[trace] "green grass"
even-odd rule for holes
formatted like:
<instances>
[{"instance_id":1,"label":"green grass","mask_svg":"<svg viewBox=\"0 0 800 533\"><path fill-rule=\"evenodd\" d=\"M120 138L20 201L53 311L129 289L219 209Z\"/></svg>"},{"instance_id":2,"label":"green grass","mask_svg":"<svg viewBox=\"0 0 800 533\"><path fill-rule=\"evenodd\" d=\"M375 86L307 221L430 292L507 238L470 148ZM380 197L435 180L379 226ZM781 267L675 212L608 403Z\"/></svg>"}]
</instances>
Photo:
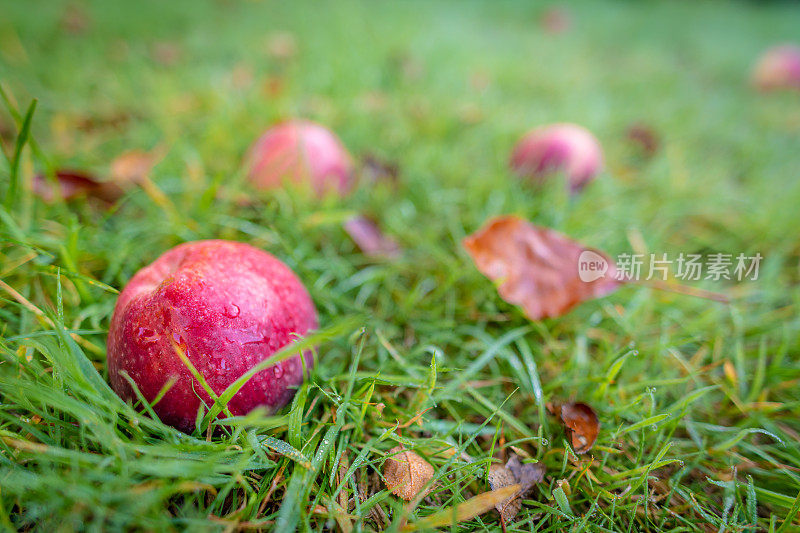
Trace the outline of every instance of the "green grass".
<instances>
[{"instance_id":1,"label":"green grass","mask_svg":"<svg viewBox=\"0 0 800 533\"><path fill-rule=\"evenodd\" d=\"M0 3L0 78L14 112L0 112L0 130L8 160L0 164L0 276L9 289L0 290L0 520L6 530L235 530L239 528L393 530L487 490L486 470L493 454L512 444L545 463L548 472L508 531L797 531L800 500L800 294L798 272L800 209L800 102L796 94L758 95L746 85L751 64L767 45L798 38L800 11L793 3L601 2L574 5L572 31L552 37L536 26L543 7L523 2L219 2L75 2L89 24L83 34L64 30L65 2ZM105 337L116 295L135 271L178 242L214 237L239 240L264 248L288 263L308 286L320 313L319 362L289 409L218 423L218 432L182 435L121 402L106 384ZM616 255L624 252L761 253L765 258L758 281L697 284L735 296L730 306L634 286L581 306L565 317L533 324L500 298L459 245L491 215L518 213ZM286 191L263 196L256 206L240 207L232 198L243 188L241 157L254 138L274 120L298 114L332 126L356 157L371 153L400 165L400 183L366 184L347 200L318 204ZM581 195L567 199L558 185L537 192L511 178L505 163L514 140L532 126L555 121L579 121L597 134L606 149L607 171ZM138 189L109 212L87 202L47 205L29 192L34 172L77 167L103 175L122 150L165 148L152 178L170 200L166 205ZM412 447L437 468L433 492L411 510L385 490L378 476L387 451L399 443ZM591 454L575 458L545 402L579 398L597 409L603 428ZM398 261L367 261L341 229L341 221L356 211L374 215L406 250ZM662 147L650 161L634 155L625 140L625 128L641 120L658 130ZM267 41L274 31L288 31L297 39L297 55L285 61L269 55ZM492 512L451 527L450 531L500 531L498 515ZM28 141L14 159L18 132L33 98L38 99ZM439 453L453 447L468 453L473 462ZM165 49L179 52L173 65L158 62ZM45 313L38 317L21 299Z\"/></svg>"}]
</instances>

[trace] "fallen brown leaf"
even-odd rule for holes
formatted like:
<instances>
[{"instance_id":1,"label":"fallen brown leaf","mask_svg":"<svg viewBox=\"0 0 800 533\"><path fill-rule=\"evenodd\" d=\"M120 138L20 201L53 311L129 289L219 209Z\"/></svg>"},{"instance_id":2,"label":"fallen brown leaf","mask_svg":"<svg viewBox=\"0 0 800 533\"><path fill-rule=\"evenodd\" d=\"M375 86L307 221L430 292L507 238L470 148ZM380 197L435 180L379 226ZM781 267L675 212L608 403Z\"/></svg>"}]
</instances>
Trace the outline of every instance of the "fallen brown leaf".
<instances>
[{"instance_id":1,"label":"fallen brown leaf","mask_svg":"<svg viewBox=\"0 0 800 533\"><path fill-rule=\"evenodd\" d=\"M102 129L112 129L121 130L134 117L126 111L116 111L111 113L96 115L79 116L74 119L75 126L82 131L91 132Z\"/></svg>"},{"instance_id":2,"label":"fallen brown leaf","mask_svg":"<svg viewBox=\"0 0 800 533\"><path fill-rule=\"evenodd\" d=\"M81 171L67 170L57 170L53 179L48 178L42 174L35 174L32 183L32 189L34 193L48 203L53 203L60 200L67 201L77 198L90 196L95 197L107 202L113 202L120 198L124 191L113 183L99 181L93 175Z\"/></svg>"},{"instance_id":3,"label":"fallen brown leaf","mask_svg":"<svg viewBox=\"0 0 800 533\"><path fill-rule=\"evenodd\" d=\"M505 465L492 465L488 475L488 481L491 488L495 490L517 484L520 486L520 491L495 505L504 523L510 522L520 511L523 497L529 493L537 483L542 481L545 471L544 465L540 463L521 463L517 455L512 455Z\"/></svg>"},{"instance_id":4,"label":"fallen brown leaf","mask_svg":"<svg viewBox=\"0 0 800 533\"><path fill-rule=\"evenodd\" d=\"M363 156L363 166L362 171L367 181L374 183L386 181L396 184L399 176L399 165L395 162L383 160L384 159L369 153Z\"/></svg>"},{"instance_id":5,"label":"fallen brown leaf","mask_svg":"<svg viewBox=\"0 0 800 533\"><path fill-rule=\"evenodd\" d=\"M375 258L393 258L399 256L400 252L400 248L396 241L385 235L380 229L377 224L368 218L361 215L358 215L347 220L343 225L345 230L365 255Z\"/></svg>"},{"instance_id":6,"label":"fallen brown leaf","mask_svg":"<svg viewBox=\"0 0 800 533\"><path fill-rule=\"evenodd\" d=\"M649 157L653 156L658 151L659 145L659 140L655 131L647 125L642 123L635 123L628 127L626 134L628 141L638 149L644 156Z\"/></svg>"},{"instance_id":7,"label":"fallen brown leaf","mask_svg":"<svg viewBox=\"0 0 800 533\"><path fill-rule=\"evenodd\" d=\"M390 456L384 464L384 481L388 490L406 501L412 500L425 486L433 476L434 472L432 465L415 453L406 449L402 446L397 446L389 451Z\"/></svg>"},{"instance_id":8,"label":"fallen brown leaf","mask_svg":"<svg viewBox=\"0 0 800 533\"><path fill-rule=\"evenodd\" d=\"M122 153L111 162L110 169L111 180L123 187L130 184L139 184L146 178L150 171L160 159L162 154L155 151L130 150Z\"/></svg>"},{"instance_id":9,"label":"fallen brown leaf","mask_svg":"<svg viewBox=\"0 0 800 533\"><path fill-rule=\"evenodd\" d=\"M142 185L147 189L148 174L163 155L163 150L158 149L148 152L137 150L133 150L122 153L111 162L108 179L99 179L92 174L81 171L59 169L52 180L41 174L35 175L32 184L33 192L46 202L51 203L60 200L70 200L84 196L98 198L109 203L113 203L122 197L127 190L136 185Z\"/></svg>"},{"instance_id":10,"label":"fallen brown leaf","mask_svg":"<svg viewBox=\"0 0 800 533\"><path fill-rule=\"evenodd\" d=\"M575 403L570 402L558 405L551 405L547 407L559 418L567 429L568 437L575 452L581 454L588 452L594 445L598 436L600 427L599 420L593 408L587 404L579 402Z\"/></svg>"},{"instance_id":11,"label":"fallen brown leaf","mask_svg":"<svg viewBox=\"0 0 800 533\"><path fill-rule=\"evenodd\" d=\"M492 281L499 282L498 291L501 297L509 303L521 306L527 316L532 320L561 316L582 302L614 292L622 283L617 277L616 265L604 254L588 248L551 229L536 226L519 217L510 215L493 218L479 230L463 240L463 246L475 263L477 268ZM600 266L593 268L583 282L579 273L579 264L582 269L587 259Z\"/></svg>"}]
</instances>

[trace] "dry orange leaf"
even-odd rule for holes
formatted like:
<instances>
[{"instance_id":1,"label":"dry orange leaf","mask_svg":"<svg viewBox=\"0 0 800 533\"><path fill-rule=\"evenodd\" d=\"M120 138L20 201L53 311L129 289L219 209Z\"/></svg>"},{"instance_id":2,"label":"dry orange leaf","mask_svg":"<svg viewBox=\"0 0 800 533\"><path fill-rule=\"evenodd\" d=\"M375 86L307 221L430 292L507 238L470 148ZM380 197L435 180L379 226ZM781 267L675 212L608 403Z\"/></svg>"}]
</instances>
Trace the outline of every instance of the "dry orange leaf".
<instances>
[{"instance_id":1,"label":"dry orange leaf","mask_svg":"<svg viewBox=\"0 0 800 533\"><path fill-rule=\"evenodd\" d=\"M425 486L433 476L434 470L430 464L417 454L406 449L402 446L397 446L388 453L393 456L386 460L383 473L386 486L389 491L407 501L412 500Z\"/></svg>"},{"instance_id":2,"label":"dry orange leaf","mask_svg":"<svg viewBox=\"0 0 800 533\"><path fill-rule=\"evenodd\" d=\"M588 452L594 445L598 436L600 427L599 420L593 408L587 404L578 402L579 403L567 403L556 406L551 410L558 415L565 426L572 446L575 452L581 454Z\"/></svg>"},{"instance_id":3,"label":"dry orange leaf","mask_svg":"<svg viewBox=\"0 0 800 533\"><path fill-rule=\"evenodd\" d=\"M463 240L463 245L479 270L491 280L499 283L498 292L503 299L510 303L521 306L527 316L532 320L561 316L584 301L606 295L616 290L622 282L616 279L617 271L614 263L604 254L586 247L551 229L536 226L519 217L510 215L493 218L479 230ZM579 267L586 270L579 273Z\"/></svg>"},{"instance_id":4,"label":"dry orange leaf","mask_svg":"<svg viewBox=\"0 0 800 533\"><path fill-rule=\"evenodd\" d=\"M111 162L110 168L111 180L123 187L133 184L139 184L146 178L151 170L162 156L162 154L155 151L148 152L140 150L131 150L122 153Z\"/></svg>"}]
</instances>

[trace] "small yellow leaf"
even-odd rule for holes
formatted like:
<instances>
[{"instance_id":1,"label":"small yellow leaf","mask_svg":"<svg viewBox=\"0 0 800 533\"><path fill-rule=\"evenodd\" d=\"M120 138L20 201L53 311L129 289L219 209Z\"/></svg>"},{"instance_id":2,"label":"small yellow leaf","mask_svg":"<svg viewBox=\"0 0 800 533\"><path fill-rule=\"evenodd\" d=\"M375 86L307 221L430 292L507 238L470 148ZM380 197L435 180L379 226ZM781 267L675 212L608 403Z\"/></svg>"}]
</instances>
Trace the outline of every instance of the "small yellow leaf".
<instances>
[{"instance_id":1,"label":"small yellow leaf","mask_svg":"<svg viewBox=\"0 0 800 533\"><path fill-rule=\"evenodd\" d=\"M518 483L500 489L482 493L459 504L445 509L416 522L405 526L401 531L413 531L421 529L430 529L449 525L471 519L492 509L500 503L518 493L522 489Z\"/></svg>"}]
</instances>

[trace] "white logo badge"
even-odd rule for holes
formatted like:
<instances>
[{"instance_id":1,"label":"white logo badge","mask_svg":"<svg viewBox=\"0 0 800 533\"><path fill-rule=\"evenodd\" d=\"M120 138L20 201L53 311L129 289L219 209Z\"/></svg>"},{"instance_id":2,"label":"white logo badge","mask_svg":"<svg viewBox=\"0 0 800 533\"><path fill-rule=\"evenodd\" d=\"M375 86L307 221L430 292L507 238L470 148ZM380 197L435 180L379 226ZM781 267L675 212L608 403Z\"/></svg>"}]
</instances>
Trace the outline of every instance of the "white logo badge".
<instances>
[{"instance_id":1,"label":"white logo badge","mask_svg":"<svg viewBox=\"0 0 800 533\"><path fill-rule=\"evenodd\" d=\"M588 283L604 277L609 267L607 259L598 253L588 250L584 250L580 255L578 261L578 272L580 280Z\"/></svg>"}]
</instances>

